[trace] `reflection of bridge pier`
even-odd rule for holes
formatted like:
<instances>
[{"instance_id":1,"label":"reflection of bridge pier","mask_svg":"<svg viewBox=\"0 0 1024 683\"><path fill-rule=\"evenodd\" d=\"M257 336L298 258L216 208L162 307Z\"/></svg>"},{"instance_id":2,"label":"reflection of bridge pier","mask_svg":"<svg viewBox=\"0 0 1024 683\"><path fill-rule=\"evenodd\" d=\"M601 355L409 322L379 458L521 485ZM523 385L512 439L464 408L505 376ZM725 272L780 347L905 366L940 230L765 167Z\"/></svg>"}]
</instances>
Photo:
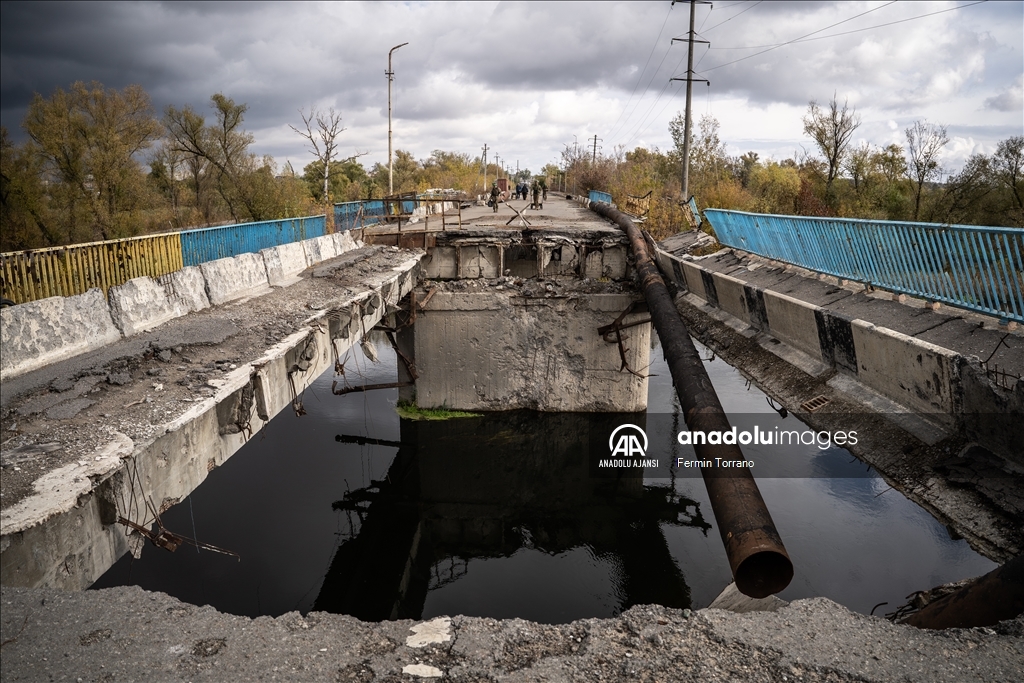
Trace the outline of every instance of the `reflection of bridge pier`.
<instances>
[{"instance_id":1,"label":"reflection of bridge pier","mask_svg":"<svg viewBox=\"0 0 1024 683\"><path fill-rule=\"evenodd\" d=\"M348 493L334 507L358 512L360 523L356 536L339 547L315 604L315 609L351 614L365 620L420 617L429 591L471 570L470 559L509 557L526 546L554 555L585 545L616 567L614 600L621 609L648 602L684 608L690 605L689 589L670 553L660 525L664 523L708 528L695 502L679 498L667 487L644 486L641 478L605 479L591 477L588 457L591 433L605 439L608 425L624 422L624 415L503 413L443 422L402 421L402 445L385 478L365 489Z\"/></svg>"}]
</instances>

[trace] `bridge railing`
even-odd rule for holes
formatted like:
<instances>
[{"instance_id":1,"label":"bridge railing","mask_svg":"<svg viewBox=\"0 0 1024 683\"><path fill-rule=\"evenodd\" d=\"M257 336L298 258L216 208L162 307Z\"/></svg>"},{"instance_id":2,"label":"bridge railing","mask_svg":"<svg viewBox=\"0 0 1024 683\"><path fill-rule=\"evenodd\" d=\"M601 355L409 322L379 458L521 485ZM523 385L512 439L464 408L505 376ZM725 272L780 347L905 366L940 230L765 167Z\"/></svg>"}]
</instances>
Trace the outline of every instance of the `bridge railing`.
<instances>
[{"instance_id":1,"label":"bridge railing","mask_svg":"<svg viewBox=\"0 0 1024 683\"><path fill-rule=\"evenodd\" d=\"M97 287L106 290L134 278L144 276L157 277L180 269L184 266L180 233L168 233L157 235L46 248L0 254L0 289L3 297L19 303L55 296L70 296L80 294Z\"/></svg>"},{"instance_id":2,"label":"bridge railing","mask_svg":"<svg viewBox=\"0 0 1024 683\"><path fill-rule=\"evenodd\" d=\"M841 278L880 288L995 316L1004 321L1024 322L1024 229L880 221L856 219L766 215L706 208L703 213L714 229L719 242L724 245Z\"/></svg>"},{"instance_id":3,"label":"bridge railing","mask_svg":"<svg viewBox=\"0 0 1024 683\"><path fill-rule=\"evenodd\" d=\"M594 190L589 190L589 200L592 202L602 202L612 204L613 200L612 195L606 192Z\"/></svg>"},{"instance_id":4,"label":"bridge railing","mask_svg":"<svg viewBox=\"0 0 1024 683\"><path fill-rule=\"evenodd\" d=\"M193 266L210 261L239 255L245 253L256 253L263 249L322 236L325 234L325 215L274 220L188 230L179 233L184 266Z\"/></svg>"}]
</instances>

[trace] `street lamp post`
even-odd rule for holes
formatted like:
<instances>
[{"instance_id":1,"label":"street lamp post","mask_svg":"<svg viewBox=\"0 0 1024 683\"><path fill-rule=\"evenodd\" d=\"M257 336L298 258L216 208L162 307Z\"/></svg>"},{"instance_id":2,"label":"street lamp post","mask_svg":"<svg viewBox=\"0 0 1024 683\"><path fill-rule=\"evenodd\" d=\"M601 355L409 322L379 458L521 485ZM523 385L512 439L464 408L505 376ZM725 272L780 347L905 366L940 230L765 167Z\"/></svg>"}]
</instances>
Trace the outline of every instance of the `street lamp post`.
<instances>
[{"instance_id":1,"label":"street lamp post","mask_svg":"<svg viewBox=\"0 0 1024 683\"><path fill-rule=\"evenodd\" d=\"M393 194L393 159L392 136L392 85L394 74L392 67L392 55L394 51L408 44L408 42L393 47L389 52L388 61L388 67L386 74L388 81L388 146L389 196Z\"/></svg>"}]
</instances>

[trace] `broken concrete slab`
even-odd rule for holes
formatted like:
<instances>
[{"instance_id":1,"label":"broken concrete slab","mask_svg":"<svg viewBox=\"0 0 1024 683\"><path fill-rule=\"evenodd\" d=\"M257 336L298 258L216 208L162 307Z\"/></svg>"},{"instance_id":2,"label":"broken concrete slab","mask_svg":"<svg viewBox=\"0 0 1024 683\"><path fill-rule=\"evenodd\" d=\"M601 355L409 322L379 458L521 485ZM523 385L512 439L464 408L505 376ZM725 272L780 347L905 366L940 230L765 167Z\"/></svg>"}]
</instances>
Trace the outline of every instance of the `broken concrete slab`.
<instances>
[{"instance_id":1,"label":"broken concrete slab","mask_svg":"<svg viewBox=\"0 0 1024 683\"><path fill-rule=\"evenodd\" d=\"M75 593L3 587L0 618L6 645L0 667L3 679L184 680L395 681L666 681L714 683L754 681L949 683L1016 680L1024 665L1020 644L1024 623L1020 618L989 629L959 629L953 632L924 631L853 613L825 599L798 600L777 611L737 614L720 610L681 610L648 605L636 606L614 618L580 620L557 626L526 621L452 616L449 639L412 648L404 639L424 623L406 620L369 623L344 615L317 613L250 619L195 606L135 586Z\"/></svg>"},{"instance_id":2,"label":"broken concrete slab","mask_svg":"<svg viewBox=\"0 0 1024 683\"><path fill-rule=\"evenodd\" d=\"M73 399L50 408L45 413L47 419L54 420L63 420L70 419L74 417L83 410L95 404L95 401L83 398Z\"/></svg>"}]
</instances>

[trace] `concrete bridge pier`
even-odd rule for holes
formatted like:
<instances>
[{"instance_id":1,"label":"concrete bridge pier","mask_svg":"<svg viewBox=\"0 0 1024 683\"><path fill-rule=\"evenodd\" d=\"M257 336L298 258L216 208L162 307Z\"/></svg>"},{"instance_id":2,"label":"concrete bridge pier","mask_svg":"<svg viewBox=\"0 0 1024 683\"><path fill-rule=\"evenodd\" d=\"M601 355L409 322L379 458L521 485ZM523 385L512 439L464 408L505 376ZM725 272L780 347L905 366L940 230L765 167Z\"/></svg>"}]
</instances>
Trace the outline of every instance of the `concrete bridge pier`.
<instances>
[{"instance_id":1,"label":"concrete bridge pier","mask_svg":"<svg viewBox=\"0 0 1024 683\"><path fill-rule=\"evenodd\" d=\"M651 341L647 312L632 312L621 319L622 331L621 355L614 331L606 341L597 330L612 323L641 299L634 291L591 293L570 290L576 286L572 281L540 282L533 280L517 287L513 278L498 278L507 284L481 281L428 284L412 293L416 300L415 323L402 329L400 346L407 355L411 349L416 369L414 400L419 407L479 411L526 409L565 412L633 412L647 410L647 372ZM400 379L412 379L400 363ZM407 390L403 398L413 400L413 392Z\"/></svg>"}]
</instances>

